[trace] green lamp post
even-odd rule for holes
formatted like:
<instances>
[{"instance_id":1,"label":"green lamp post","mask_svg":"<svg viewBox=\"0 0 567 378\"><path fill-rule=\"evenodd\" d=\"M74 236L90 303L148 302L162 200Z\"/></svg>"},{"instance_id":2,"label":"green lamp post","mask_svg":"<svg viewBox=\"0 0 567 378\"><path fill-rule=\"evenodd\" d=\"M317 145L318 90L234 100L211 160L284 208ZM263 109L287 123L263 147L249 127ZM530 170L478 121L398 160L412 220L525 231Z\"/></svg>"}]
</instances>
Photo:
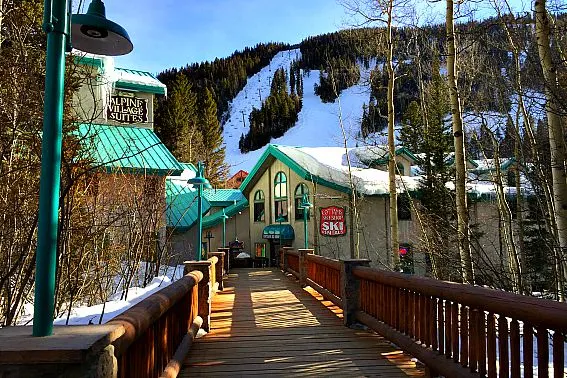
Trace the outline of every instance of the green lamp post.
<instances>
[{"instance_id":1,"label":"green lamp post","mask_svg":"<svg viewBox=\"0 0 567 378\"><path fill-rule=\"evenodd\" d=\"M208 189L212 187L209 182L204 176L204 164L200 161L197 165L197 172L195 177L188 180L188 183L194 185L192 186L198 190L198 226L197 241L198 245L196 249L195 256L196 261L200 261L202 258L202 227L203 205L202 201L203 193L203 187Z\"/></svg>"},{"instance_id":2,"label":"green lamp post","mask_svg":"<svg viewBox=\"0 0 567 378\"><path fill-rule=\"evenodd\" d=\"M123 55L132 51L133 46L127 33L120 25L106 19L104 3L100 0L93 0L88 9L87 14L74 15L70 24L71 0L44 0L44 11L43 28L47 35L47 45L44 112L40 185L38 232L37 241L33 336L48 336L52 334L53 324L56 261L59 199L64 93L65 51L72 43L76 48L89 53L108 55ZM71 42L71 29L74 37Z\"/></svg>"},{"instance_id":3,"label":"green lamp post","mask_svg":"<svg viewBox=\"0 0 567 378\"><path fill-rule=\"evenodd\" d=\"M304 235L304 248L308 250L308 233L307 218L309 213L309 209L313 206L309 201L307 195L308 194L303 194L302 200L301 202L301 206L303 210Z\"/></svg>"},{"instance_id":4,"label":"green lamp post","mask_svg":"<svg viewBox=\"0 0 567 378\"><path fill-rule=\"evenodd\" d=\"M226 221L229 217L225 214L225 210L223 207L222 212L222 216L221 216L223 224L222 241L222 246L223 248L226 247Z\"/></svg>"},{"instance_id":5,"label":"green lamp post","mask_svg":"<svg viewBox=\"0 0 567 378\"><path fill-rule=\"evenodd\" d=\"M281 250L282 246L282 234L281 223L287 220L286 219L281 212L276 220L280 226L278 232L279 230L279 247Z\"/></svg>"}]
</instances>

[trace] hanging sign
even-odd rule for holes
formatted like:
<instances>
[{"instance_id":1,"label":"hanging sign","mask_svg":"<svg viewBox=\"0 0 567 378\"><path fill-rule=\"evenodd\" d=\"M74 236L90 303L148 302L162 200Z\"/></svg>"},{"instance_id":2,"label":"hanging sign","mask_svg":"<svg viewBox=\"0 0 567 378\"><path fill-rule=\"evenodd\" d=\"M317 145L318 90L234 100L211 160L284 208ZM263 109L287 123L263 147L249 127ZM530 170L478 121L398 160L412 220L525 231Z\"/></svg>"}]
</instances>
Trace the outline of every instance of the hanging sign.
<instances>
[{"instance_id":1,"label":"hanging sign","mask_svg":"<svg viewBox=\"0 0 567 378\"><path fill-rule=\"evenodd\" d=\"M132 124L137 123L148 123L148 101L149 100L135 97L129 97L116 95L111 97L110 103L107 108L107 117L109 121Z\"/></svg>"},{"instance_id":2,"label":"hanging sign","mask_svg":"<svg viewBox=\"0 0 567 378\"><path fill-rule=\"evenodd\" d=\"M321 235L330 236L341 236L346 234L346 230L345 209L340 207L334 206L323 208L320 209L320 231Z\"/></svg>"}]
</instances>

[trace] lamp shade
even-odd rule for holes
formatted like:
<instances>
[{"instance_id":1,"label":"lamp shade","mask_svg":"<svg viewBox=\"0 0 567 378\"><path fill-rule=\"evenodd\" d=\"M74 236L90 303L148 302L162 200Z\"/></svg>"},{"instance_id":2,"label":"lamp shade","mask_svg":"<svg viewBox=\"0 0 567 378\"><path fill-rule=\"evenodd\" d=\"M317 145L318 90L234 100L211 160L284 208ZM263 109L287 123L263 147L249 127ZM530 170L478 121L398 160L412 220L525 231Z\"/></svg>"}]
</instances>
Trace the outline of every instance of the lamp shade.
<instances>
[{"instance_id":1,"label":"lamp shade","mask_svg":"<svg viewBox=\"0 0 567 378\"><path fill-rule=\"evenodd\" d=\"M90 53L109 56L115 56L127 54L133 50L133 45L128 34L124 28L106 18L104 3L100 0L93 0L90 5L86 14L74 14L72 17L72 43L73 47L79 50Z\"/></svg>"},{"instance_id":2,"label":"lamp shade","mask_svg":"<svg viewBox=\"0 0 567 378\"><path fill-rule=\"evenodd\" d=\"M301 207L304 208L309 208L313 206L309 201L306 195L303 195L303 197L301 203Z\"/></svg>"},{"instance_id":3,"label":"lamp shade","mask_svg":"<svg viewBox=\"0 0 567 378\"><path fill-rule=\"evenodd\" d=\"M208 185L210 188L210 184L209 181L205 178L201 176L196 176L186 181L190 184L193 184L194 187L204 186L206 188Z\"/></svg>"}]
</instances>

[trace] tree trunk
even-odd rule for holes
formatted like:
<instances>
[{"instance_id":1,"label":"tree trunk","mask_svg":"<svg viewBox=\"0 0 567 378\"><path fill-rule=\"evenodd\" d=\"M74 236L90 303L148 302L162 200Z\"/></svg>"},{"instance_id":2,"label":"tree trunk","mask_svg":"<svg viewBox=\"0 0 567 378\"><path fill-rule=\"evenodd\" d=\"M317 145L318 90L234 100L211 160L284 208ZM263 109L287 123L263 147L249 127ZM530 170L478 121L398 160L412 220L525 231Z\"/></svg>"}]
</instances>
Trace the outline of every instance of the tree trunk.
<instances>
[{"instance_id":1,"label":"tree trunk","mask_svg":"<svg viewBox=\"0 0 567 378\"><path fill-rule=\"evenodd\" d=\"M467 208L466 189L466 176L465 155L464 136L462 120L461 104L457 85L456 68L456 46L454 26L453 0L446 0L446 27L448 54L447 57L448 81L449 85L455 153L455 166L456 172L455 185L457 214L459 249L461 267L462 279L464 283L474 284L474 275L470 245L470 238L469 221Z\"/></svg>"},{"instance_id":2,"label":"tree trunk","mask_svg":"<svg viewBox=\"0 0 567 378\"><path fill-rule=\"evenodd\" d=\"M396 161L394 136L394 86L395 76L393 64L393 45L392 26L393 0L390 0L388 4L387 40L388 48L387 54L388 90L387 94L388 108L388 147L389 157L388 166L389 178L390 212L390 244L392 256L391 262L392 264L391 268L395 270L399 269L400 262L399 255L399 238L398 223L397 200L396 175L397 166Z\"/></svg>"},{"instance_id":3,"label":"tree trunk","mask_svg":"<svg viewBox=\"0 0 567 378\"><path fill-rule=\"evenodd\" d=\"M564 301L564 283L567 278L564 259L567 248L567 178L565 166L566 152L565 137L560 116L560 106L557 98L559 89L556 73L556 68L552 60L550 45L550 21L547 13L545 0L536 0L534 5L536 20L536 37L541 65L545 82L546 110L548 122L553 184L554 217L557 227L558 245L555 249L556 278L558 285L558 292L560 300Z\"/></svg>"}]
</instances>

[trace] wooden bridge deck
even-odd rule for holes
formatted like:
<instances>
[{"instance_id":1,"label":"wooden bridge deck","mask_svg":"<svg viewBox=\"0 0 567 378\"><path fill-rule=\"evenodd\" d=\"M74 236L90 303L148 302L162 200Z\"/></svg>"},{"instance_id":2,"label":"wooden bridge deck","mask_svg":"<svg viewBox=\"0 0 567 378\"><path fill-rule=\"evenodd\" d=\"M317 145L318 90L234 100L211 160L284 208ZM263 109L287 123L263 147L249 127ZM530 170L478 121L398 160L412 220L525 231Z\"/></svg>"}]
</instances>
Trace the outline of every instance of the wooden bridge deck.
<instances>
[{"instance_id":1,"label":"wooden bridge deck","mask_svg":"<svg viewBox=\"0 0 567 378\"><path fill-rule=\"evenodd\" d=\"M424 368L411 361L411 357L403 353L380 336L369 331L346 328L342 324L342 311L331 303L326 301L310 288L302 289L299 284L276 269L265 269L253 270L233 270L225 284L225 290L214 297L210 333L196 341L184 363L180 377L205 376L209 377L224 376L345 376L392 377L425 376Z\"/></svg>"}]
</instances>

